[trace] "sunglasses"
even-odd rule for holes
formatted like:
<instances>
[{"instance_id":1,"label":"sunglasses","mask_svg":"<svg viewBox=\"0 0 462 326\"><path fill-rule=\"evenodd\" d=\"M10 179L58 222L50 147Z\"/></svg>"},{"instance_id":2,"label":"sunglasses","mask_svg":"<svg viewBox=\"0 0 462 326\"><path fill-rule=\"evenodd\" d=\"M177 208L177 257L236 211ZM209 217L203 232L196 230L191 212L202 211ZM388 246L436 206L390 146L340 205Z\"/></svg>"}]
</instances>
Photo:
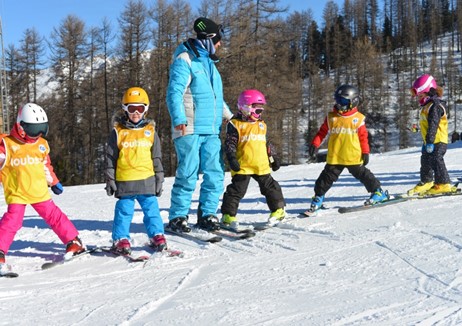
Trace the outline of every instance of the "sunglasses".
<instances>
[{"instance_id":1,"label":"sunglasses","mask_svg":"<svg viewBox=\"0 0 462 326\"><path fill-rule=\"evenodd\" d=\"M146 112L148 106L143 104L127 104L129 105L124 105L124 110L128 112L129 114L133 114L137 112L140 114L142 114Z\"/></svg>"}]
</instances>

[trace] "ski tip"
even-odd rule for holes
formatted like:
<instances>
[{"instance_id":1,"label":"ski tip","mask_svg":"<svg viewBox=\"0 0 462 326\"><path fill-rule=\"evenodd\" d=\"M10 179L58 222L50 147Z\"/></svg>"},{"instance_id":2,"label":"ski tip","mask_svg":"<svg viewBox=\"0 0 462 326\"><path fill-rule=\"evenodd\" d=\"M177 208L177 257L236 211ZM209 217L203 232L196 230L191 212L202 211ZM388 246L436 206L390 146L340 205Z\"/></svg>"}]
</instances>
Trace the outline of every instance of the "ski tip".
<instances>
[{"instance_id":1,"label":"ski tip","mask_svg":"<svg viewBox=\"0 0 462 326\"><path fill-rule=\"evenodd\" d=\"M313 217L317 215L318 214L318 210L313 211L309 210L302 212L299 213L298 217L300 218L304 218Z\"/></svg>"},{"instance_id":2,"label":"ski tip","mask_svg":"<svg viewBox=\"0 0 462 326\"><path fill-rule=\"evenodd\" d=\"M6 272L8 273L0 274L0 277L9 278L15 278L19 277L19 274L14 272Z\"/></svg>"}]
</instances>

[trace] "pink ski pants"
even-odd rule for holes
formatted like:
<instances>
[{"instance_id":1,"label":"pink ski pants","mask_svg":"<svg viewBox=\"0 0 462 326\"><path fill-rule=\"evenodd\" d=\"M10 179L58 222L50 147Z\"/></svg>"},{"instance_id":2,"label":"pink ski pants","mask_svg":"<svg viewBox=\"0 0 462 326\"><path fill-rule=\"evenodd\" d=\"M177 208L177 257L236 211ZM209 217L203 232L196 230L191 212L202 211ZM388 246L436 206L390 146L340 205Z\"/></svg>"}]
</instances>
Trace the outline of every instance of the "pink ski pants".
<instances>
[{"instance_id":1,"label":"pink ski pants","mask_svg":"<svg viewBox=\"0 0 462 326\"><path fill-rule=\"evenodd\" d=\"M64 245L65 244L75 238L78 234L78 232L74 225L51 199L43 202L32 204L31 205L34 209L45 221L57 235ZM9 204L7 209L0 221L0 250L4 251L5 255L7 253L13 241L16 234L22 227L26 206L26 204Z\"/></svg>"}]
</instances>

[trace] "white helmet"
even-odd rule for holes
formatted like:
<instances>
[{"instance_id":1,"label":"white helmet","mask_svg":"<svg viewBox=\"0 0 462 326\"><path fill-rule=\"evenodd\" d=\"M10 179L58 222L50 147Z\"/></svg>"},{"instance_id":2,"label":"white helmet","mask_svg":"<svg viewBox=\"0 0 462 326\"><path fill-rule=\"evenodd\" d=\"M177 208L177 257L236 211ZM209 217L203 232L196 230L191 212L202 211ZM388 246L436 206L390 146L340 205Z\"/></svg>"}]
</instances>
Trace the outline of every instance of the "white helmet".
<instances>
[{"instance_id":1,"label":"white helmet","mask_svg":"<svg viewBox=\"0 0 462 326\"><path fill-rule=\"evenodd\" d=\"M17 120L18 127L23 130L27 136L33 137L37 137L41 135L45 136L48 132L48 119L46 114L42 107L34 103L27 103L20 109L18 113Z\"/></svg>"}]
</instances>

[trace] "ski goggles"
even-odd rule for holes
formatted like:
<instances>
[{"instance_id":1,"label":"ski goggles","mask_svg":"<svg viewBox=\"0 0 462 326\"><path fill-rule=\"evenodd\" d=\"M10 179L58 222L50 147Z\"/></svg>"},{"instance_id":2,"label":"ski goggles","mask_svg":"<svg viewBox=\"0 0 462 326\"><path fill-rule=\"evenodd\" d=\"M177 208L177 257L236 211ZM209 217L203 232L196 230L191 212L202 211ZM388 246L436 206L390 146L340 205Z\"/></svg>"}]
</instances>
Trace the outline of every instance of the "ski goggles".
<instances>
[{"instance_id":1,"label":"ski goggles","mask_svg":"<svg viewBox=\"0 0 462 326\"><path fill-rule=\"evenodd\" d=\"M128 105L123 105L123 109L130 114L133 114L137 112L140 114L141 114L145 113L148 109L148 106L144 104L126 104Z\"/></svg>"},{"instance_id":2,"label":"ski goggles","mask_svg":"<svg viewBox=\"0 0 462 326\"><path fill-rule=\"evenodd\" d=\"M49 122L40 123L34 124L36 123L27 123L21 120L20 124L27 136L35 138L41 136L39 135L46 136L49 128L48 123Z\"/></svg>"},{"instance_id":3,"label":"ski goggles","mask_svg":"<svg viewBox=\"0 0 462 326\"><path fill-rule=\"evenodd\" d=\"M257 114L261 114L264 110L264 109L263 105L258 103L253 103L255 104L247 105L245 106L251 111Z\"/></svg>"},{"instance_id":4,"label":"ski goggles","mask_svg":"<svg viewBox=\"0 0 462 326\"><path fill-rule=\"evenodd\" d=\"M351 102L350 101L350 100L340 96L335 96L335 99L336 103L343 107L349 107Z\"/></svg>"}]
</instances>

